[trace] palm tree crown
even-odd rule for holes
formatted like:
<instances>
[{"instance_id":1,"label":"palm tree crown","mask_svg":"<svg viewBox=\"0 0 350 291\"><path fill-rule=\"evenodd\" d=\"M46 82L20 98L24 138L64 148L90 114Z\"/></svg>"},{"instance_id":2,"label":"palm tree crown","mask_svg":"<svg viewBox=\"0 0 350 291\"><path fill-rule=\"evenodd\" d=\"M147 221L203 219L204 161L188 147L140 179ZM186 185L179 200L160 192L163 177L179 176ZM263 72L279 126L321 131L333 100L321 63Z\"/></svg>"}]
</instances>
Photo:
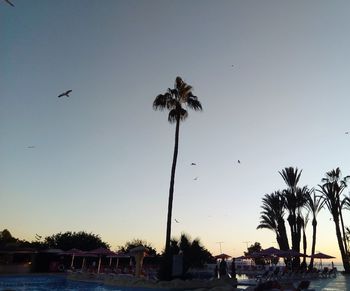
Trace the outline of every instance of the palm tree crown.
<instances>
[{"instance_id":1,"label":"palm tree crown","mask_svg":"<svg viewBox=\"0 0 350 291\"><path fill-rule=\"evenodd\" d=\"M153 102L153 106L154 110L160 110L169 109L168 121L172 124L178 120L184 120L187 118L188 114L187 110L182 106L184 105L196 111L202 110L202 106L197 97L193 95L192 91L192 87L184 82L181 77L176 77L174 89L169 88L165 94L159 94Z\"/></svg>"}]
</instances>

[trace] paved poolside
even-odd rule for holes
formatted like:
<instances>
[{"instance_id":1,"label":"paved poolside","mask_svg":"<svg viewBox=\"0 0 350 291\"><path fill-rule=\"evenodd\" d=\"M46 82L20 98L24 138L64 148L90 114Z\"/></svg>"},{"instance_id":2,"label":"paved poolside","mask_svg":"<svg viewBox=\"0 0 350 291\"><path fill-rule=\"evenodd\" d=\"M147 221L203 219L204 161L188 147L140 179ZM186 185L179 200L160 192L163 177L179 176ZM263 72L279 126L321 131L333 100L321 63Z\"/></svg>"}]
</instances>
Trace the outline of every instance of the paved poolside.
<instances>
[{"instance_id":1,"label":"paved poolside","mask_svg":"<svg viewBox=\"0 0 350 291\"><path fill-rule=\"evenodd\" d=\"M350 290L350 275L343 275L339 272L336 278L324 279L320 279L311 281L310 288L310 289L330 291L339 291Z\"/></svg>"}]
</instances>

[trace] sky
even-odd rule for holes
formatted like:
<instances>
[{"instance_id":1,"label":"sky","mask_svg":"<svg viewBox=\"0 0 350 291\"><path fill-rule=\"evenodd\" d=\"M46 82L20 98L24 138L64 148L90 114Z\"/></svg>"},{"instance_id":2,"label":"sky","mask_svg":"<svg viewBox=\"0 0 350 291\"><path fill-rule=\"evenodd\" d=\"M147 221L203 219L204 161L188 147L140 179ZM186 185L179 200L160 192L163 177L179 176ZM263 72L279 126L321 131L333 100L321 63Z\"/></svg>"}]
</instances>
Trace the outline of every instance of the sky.
<instances>
[{"instance_id":1,"label":"sky","mask_svg":"<svg viewBox=\"0 0 350 291\"><path fill-rule=\"evenodd\" d=\"M263 195L286 187L278 171L290 166L303 169L299 186L317 187L326 172L337 167L345 174L350 174L350 136L344 133L350 130L349 114L350 68L349 48L350 5L348 1L297 0L291 1L253 0L239 1L101 0L12 0L14 7L0 1L0 229L9 229L13 236L34 241L36 233L44 237L60 232L85 231L99 235L115 249L136 237L148 241L160 252L164 247L169 184L174 142L175 126L167 122L167 112L154 111L151 106L155 97L174 85L176 76L180 76L190 85L203 106L203 112L189 112L189 117L180 126L179 156L176 172L173 213L172 236L177 237L184 232L200 240L214 255L223 252L236 256L242 255L247 246L258 241L264 248L276 245L274 232L267 230L257 230ZM333 255L340 259L333 222L328 210L320 212L317 250ZM69 89L73 90L69 97L56 97ZM311 222L307 231L311 246ZM350 215L346 212L345 223L349 221Z\"/></svg>"}]
</instances>

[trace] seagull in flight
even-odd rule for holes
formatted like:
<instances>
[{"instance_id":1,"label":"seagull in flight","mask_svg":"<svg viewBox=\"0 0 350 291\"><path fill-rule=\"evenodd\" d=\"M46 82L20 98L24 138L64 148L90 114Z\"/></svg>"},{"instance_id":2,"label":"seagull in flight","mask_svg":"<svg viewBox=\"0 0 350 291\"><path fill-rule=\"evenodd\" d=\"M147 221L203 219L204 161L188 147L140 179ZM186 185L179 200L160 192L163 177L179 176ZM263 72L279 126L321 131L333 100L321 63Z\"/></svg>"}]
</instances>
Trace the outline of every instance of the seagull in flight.
<instances>
[{"instance_id":1,"label":"seagull in flight","mask_svg":"<svg viewBox=\"0 0 350 291\"><path fill-rule=\"evenodd\" d=\"M73 91L71 90L67 90L66 92L62 93L59 95L58 94L58 98L63 97L64 96L69 97L69 94Z\"/></svg>"},{"instance_id":2,"label":"seagull in flight","mask_svg":"<svg viewBox=\"0 0 350 291\"><path fill-rule=\"evenodd\" d=\"M15 5L14 4L9 1L11 0L4 0L4 1L13 7L15 7Z\"/></svg>"},{"instance_id":3,"label":"seagull in flight","mask_svg":"<svg viewBox=\"0 0 350 291\"><path fill-rule=\"evenodd\" d=\"M193 162L192 161L191 166L195 166L197 164Z\"/></svg>"}]
</instances>

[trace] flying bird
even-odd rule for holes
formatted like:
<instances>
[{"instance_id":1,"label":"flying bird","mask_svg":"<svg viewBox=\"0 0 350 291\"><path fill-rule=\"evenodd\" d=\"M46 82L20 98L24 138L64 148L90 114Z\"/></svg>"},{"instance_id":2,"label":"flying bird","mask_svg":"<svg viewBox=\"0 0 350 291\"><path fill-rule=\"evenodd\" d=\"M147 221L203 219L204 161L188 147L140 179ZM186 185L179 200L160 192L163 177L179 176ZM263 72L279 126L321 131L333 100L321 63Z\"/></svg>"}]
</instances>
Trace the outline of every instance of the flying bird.
<instances>
[{"instance_id":1,"label":"flying bird","mask_svg":"<svg viewBox=\"0 0 350 291\"><path fill-rule=\"evenodd\" d=\"M13 7L15 7L15 5L8 0L4 0L4 1Z\"/></svg>"},{"instance_id":2,"label":"flying bird","mask_svg":"<svg viewBox=\"0 0 350 291\"><path fill-rule=\"evenodd\" d=\"M69 97L69 94L73 91L71 90L67 90L66 92L62 93L59 95L58 94L58 98L63 97L64 96Z\"/></svg>"},{"instance_id":3,"label":"flying bird","mask_svg":"<svg viewBox=\"0 0 350 291\"><path fill-rule=\"evenodd\" d=\"M192 180L198 180L198 177L196 177Z\"/></svg>"},{"instance_id":4,"label":"flying bird","mask_svg":"<svg viewBox=\"0 0 350 291\"><path fill-rule=\"evenodd\" d=\"M241 161L240 160L237 161L240 165Z\"/></svg>"},{"instance_id":5,"label":"flying bird","mask_svg":"<svg viewBox=\"0 0 350 291\"><path fill-rule=\"evenodd\" d=\"M191 166L195 166L197 164L193 162L192 161Z\"/></svg>"},{"instance_id":6,"label":"flying bird","mask_svg":"<svg viewBox=\"0 0 350 291\"><path fill-rule=\"evenodd\" d=\"M174 219L176 223L178 223L180 222L176 219Z\"/></svg>"},{"instance_id":7,"label":"flying bird","mask_svg":"<svg viewBox=\"0 0 350 291\"><path fill-rule=\"evenodd\" d=\"M345 134L349 134L348 130L346 133L345 131Z\"/></svg>"},{"instance_id":8,"label":"flying bird","mask_svg":"<svg viewBox=\"0 0 350 291\"><path fill-rule=\"evenodd\" d=\"M27 146L28 149L34 149L36 147L32 145L33 146Z\"/></svg>"}]
</instances>

